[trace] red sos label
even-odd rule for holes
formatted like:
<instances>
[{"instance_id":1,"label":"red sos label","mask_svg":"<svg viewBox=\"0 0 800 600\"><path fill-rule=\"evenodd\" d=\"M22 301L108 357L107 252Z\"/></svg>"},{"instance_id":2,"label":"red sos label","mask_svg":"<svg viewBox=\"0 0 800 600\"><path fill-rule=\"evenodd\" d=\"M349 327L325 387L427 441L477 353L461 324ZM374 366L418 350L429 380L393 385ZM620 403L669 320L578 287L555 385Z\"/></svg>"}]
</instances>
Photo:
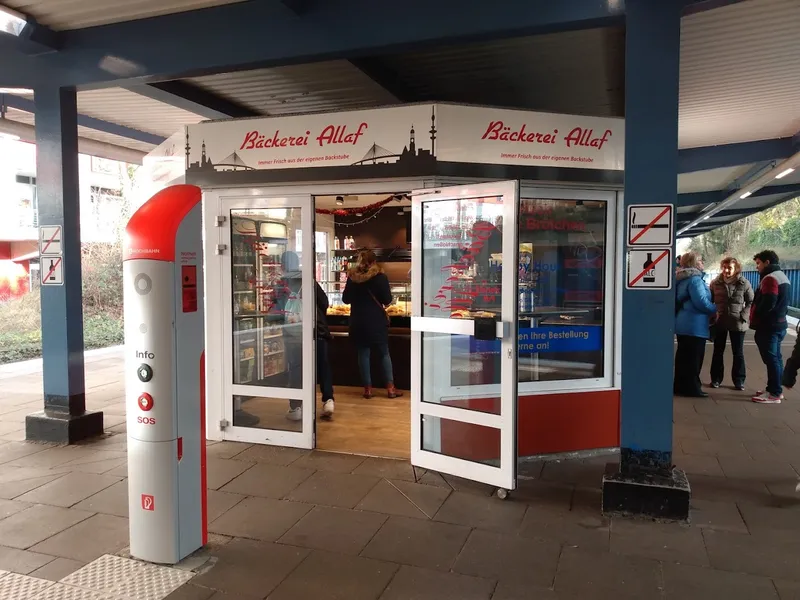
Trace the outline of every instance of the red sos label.
<instances>
[{"instance_id":1,"label":"red sos label","mask_svg":"<svg viewBox=\"0 0 800 600\"><path fill-rule=\"evenodd\" d=\"M155 425L156 423L156 419L152 417L137 416L137 422L141 424L148 425Z\"/></svg>"}]
</instances>

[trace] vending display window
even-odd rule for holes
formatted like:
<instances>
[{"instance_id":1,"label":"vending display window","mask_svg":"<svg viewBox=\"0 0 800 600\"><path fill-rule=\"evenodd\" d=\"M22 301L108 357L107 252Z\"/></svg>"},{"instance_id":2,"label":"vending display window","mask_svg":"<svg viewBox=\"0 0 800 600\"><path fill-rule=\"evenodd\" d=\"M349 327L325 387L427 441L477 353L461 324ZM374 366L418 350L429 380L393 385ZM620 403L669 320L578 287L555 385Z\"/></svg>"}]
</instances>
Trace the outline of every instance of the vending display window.
<instances>
[{"instance_id":1,"label":"vending display window","mask_svg":"<svg viewBox=\"0 0 800 600\"><path fill-rule=\"evenodd\" d=\"M602 378L605 373L604 346L606 282L606 247L608 203L599 201L544 198L521 198L518 225L519 259L518 263L519 329L519 383Z\"/></svg>"}]
</instances>

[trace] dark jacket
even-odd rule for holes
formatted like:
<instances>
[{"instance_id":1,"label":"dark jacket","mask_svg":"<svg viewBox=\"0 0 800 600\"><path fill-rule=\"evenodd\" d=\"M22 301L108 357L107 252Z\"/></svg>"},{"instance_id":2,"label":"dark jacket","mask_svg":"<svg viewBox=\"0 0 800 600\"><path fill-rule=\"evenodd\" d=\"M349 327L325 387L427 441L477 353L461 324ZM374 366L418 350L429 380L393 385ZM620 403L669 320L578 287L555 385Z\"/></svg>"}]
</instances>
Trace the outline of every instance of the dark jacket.
<instances>
[{"instance_id":1,"label":"dark jacket","mask_svg":"<svg viewBox=\"0 0 800 600\"><path fill-rule=\"evenodd\" d=\"M315 283L316 291L316 334L318 338L327 339L331 339L330 329L327 320L327 310L329 306L329 301L327 296L324 291L318 283Z\"/></svg>"},{"instance_id":2,"label":"dark jacket","mask_svg":"<svg viewBox=\"0 0 800 600\"><path fill-rule=\"evenodd\" d=\"M376 263L367 272L363 273L351 268L342 297L342 302L351 306L349 321L349 336L357 346L367 346L388 343L388 326L386 314L384 307L392 303L392 298L388 278Z\"/></svg>"},{"instance_id":3,"label":"dark jacket","mask_svg":"<svg viewBox=\"0 0 800 600\"><path fill-rule=\"evenodd\" d=\"M797 329L798 335L791 356L787 361L783 372L782 385L788 388L794 388L796 384L798 371L800 368L800 325L799 323Z\"/></svg>"},{"instance_id":4,"label":"dark jacket","mask_svg":"<svg viewBox=\"0 0 800 600\"><path fill-rule=\"evenodd\" d=\"M730 331L747 331L750 308L754 299L754 292L750 283L745 277L738 275L731 284L726 282L721 274L712 281L710 286L714 302L717 308L717 327Z\"/></svg>"},{"instance_id":5,"label":"dark jacket","mask_svg":"<svg viewBox=\"0 0 800 600\"><path fill-rule=\"evenodd\" d=\"M708 339L710 335L709 318L717 312L717 308L711 299L711 292L704 282L702 272L694 268L682 268L677 271L676 278L677 283L676 292L677 313L675 320L675 333L679 335L697 337Z\"/></svg>"},{"instance_id":6,"label":"dark jacket","mask_svg":"<svg viewBox=\"0 0 800 600\"><path fill-rule=\"evenodd\" d=\"M778 265L767 265L762 274L760 284L756 292L750 315L750 328L757 331L784 331L788 328L787 318L790 289L790 283L788 278Z\"/></svg>"},{"instance_id":7,"label":"dark jacket","mask_svg":"<svg viewBox=\"0 0 800 600\"><path fill-rule=\"evenodd\" d=\"M298 297L303 301L302 284L301 274L297 271L288 273L280 280L276 283L275 292L276 302L271 312L284 313L289 300L294 297ZM327 296L319 284L315 281L316 327L316 334L318 338L330 339L331 337L329 326L327 322L327 310L329 305L329 301Z\"/></svg>"}]
</instances>

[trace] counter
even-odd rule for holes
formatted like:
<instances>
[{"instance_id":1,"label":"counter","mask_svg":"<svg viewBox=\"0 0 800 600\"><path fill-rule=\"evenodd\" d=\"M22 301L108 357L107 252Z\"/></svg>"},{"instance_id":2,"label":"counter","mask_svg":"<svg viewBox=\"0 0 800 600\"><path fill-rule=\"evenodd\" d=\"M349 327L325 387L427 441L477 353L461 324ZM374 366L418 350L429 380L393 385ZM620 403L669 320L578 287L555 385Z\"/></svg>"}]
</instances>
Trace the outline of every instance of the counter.
<instances>
[{"instance_id":1,"label":"counter","mask_svg":"<svg viewBox=\"0 0 800 600\"><path fill-rule=\"evenodd\" d=\"M362 383L359 372L355 347L348 337L348 316L328 315L328 321L332 336L329 349L329 359L333 377L333 386L346 386L361 387ZM396 387L409 391L411 383L410 379L411 341L410 316L394 316L390 318L389 339L389 350L392 361ZM386 384L378 356L372 352L371 361L372 382L374 388L384 388Z\"/></svg>"}]
</instances>

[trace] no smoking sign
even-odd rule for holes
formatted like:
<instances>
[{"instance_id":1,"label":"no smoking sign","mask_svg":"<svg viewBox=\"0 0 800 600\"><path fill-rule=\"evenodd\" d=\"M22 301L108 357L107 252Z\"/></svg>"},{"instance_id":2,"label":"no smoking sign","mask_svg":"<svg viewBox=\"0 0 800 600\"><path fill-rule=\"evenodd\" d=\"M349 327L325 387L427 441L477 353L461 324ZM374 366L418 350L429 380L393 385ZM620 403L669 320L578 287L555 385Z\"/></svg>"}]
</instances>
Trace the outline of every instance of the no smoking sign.
<instances>
[{"instance_id":1,"label":"no smoking sign","mask_svg":"<svg viewBox=\"0 0 800 600\"><path fill-rule=\"evenodd\" d=\"M651 246L662 247L672 247L674 232L674 205L654 205L643 204L628 206L628 220L627 245L637 247Z\"/></svg>"}]
</instances>

